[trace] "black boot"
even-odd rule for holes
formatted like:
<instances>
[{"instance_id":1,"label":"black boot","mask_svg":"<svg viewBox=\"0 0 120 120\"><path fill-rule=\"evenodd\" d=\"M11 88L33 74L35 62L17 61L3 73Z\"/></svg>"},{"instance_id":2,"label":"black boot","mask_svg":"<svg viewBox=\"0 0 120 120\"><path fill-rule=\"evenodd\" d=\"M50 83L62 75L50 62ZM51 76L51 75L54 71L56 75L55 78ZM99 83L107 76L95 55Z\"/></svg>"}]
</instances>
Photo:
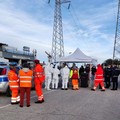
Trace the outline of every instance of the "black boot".
<instances>
[{"instance_id":1,"label":"black boot","mask_svg":"<svg viewBox=\"0 0 120 120\"><path fill-rule=\"evenodd\" d=\"M27 105L27 107L30 107L30 105Z\"/></svg>"},{"instance_id":2,"label":"black boot","mask_svg":"<svg viewBox=\"0 0 120 120\"><path fill-rule=\"evenodd\" d=\"M19 105L19 107L23 107L23 105Z\"/></svg>"},{"instance_id":3,"label":"black boot","mask_svg":"<svg viewBox=\"0 0 120 120\"><path fill-rule=\"evenodd\" d=\"M44 98L43 100L39 101L41 100L39 100L34 103L43 103L44 102Z\"/></svg>"},{"instance_id":4,"label":"black boot","mask_svg":"<svg viewBox=\"0 0 120 120\"><path fill-rule=\"evenodd\" d=\"M105 91L105 89L100 90L103 91Z\"/></svg>"},{"instance_id":5,"label":"black boot","mask_svg":"<svg viewBox=\"0 0 120 120\"><path fill-rule=\"evenodd\" d=\"M11 102L12 105L19 104L19 102Z\"/></svg>"},{"instance_id":6,"label":"black boot","mask_svg":"<svg viewBox=\"0 0 120 120\"><path fill-rule=\"evenodd\" d=\"M115 90L113 87L111 90Z\"/></svg>"},{"instance_id":7,"label":"black boot","mask_svg":"<svg viewBox=\"0 0 120 120\"><path fill-rule=\"evenodd\" d=\"M93 88L90 90L95 91L95 89Z\"/></svg>"}]
</instances>

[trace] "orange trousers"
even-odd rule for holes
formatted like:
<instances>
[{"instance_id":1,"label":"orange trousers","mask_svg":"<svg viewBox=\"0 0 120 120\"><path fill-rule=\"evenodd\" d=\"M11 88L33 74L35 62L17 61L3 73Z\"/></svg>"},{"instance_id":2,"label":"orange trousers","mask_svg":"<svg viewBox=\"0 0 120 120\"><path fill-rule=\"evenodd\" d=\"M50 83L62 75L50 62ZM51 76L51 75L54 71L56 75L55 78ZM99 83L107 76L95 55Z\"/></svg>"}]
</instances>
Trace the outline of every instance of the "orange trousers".
<instances>
[{"instance_id":1,"label":"orange trousers","mask_svg":"<svg viewBox=\"0 0 120 120\"><path fill-rule=\"evenodd\" d=\"M96 89L99 84L100 84L100 85L104 90L104 81L102 80L95 80L94 83L94 88Z\"/></svg>"},{"instance_id":2,"label":"orange trousers","mask_svg":"<svg viewBox=\"0 0 120 120\"><path fill-rule=\"evenodd\" d=\"M35 87L36 93L38 97L38 100L40 100L44 99L42 89L42 81L41 83L40 79L35 78Z\"/></svg>"},{"instance_id":3,"label":"orange trousers","mask_svg":"<svg viewBox=\"0 0 120 120\"><path fill-rule=\"evenodd\" d=\"M19 94L19 89L17 88L10 88L12 93L11 100L12 104L13 103L20 101L20 98L18 94Z\"/></svg>"},{"instance_id":4,"label":"orange trousers","mask_svg":"<svg viewBox=\"0 0 120 120\"><path fill-rule=\"evenodd\" d=\"M79 86L78 79L72 79L72 83L73 89L79 89Z\"/></svg>"}]
</instances>

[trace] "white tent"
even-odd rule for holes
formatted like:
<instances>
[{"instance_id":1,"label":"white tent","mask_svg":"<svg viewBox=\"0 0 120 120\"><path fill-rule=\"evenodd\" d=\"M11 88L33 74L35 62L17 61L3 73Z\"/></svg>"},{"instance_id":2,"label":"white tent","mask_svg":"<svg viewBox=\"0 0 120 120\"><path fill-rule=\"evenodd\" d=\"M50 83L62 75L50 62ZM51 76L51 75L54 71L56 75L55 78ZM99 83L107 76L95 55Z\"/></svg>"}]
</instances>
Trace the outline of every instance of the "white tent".
<instances>
[{"instance_id":1,"label":"white tent","mask_svg":"<svg viewBox=\"0 0 120 120\"><path fill-rule=\"evenodd\" d=\"M91 63L96 62L98 61L94 59L89 56L85 55L78 47L74 52L74 53L68 56L59 58L57 61L58 62L73 62L86 63Z\"/></svg>"}]
</instances>

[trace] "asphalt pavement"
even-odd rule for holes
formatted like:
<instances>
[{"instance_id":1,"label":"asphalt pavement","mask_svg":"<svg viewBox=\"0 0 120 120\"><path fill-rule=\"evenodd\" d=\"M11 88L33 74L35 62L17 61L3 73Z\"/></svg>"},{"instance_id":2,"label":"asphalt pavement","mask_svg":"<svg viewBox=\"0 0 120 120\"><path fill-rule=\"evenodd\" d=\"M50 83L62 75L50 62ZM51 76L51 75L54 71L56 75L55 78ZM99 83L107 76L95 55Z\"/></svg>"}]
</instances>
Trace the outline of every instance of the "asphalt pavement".
<instances>
[{"instance_id":1,"label":"asphalt pavement","mask_svg":"<svg viewBox=\"0 0 120 120\"><path fill-rule=\"evenodd\" d=\"M43 104L36 104L33 102L37 100L37 97L35 91L31 91L31 106L27 108L25 103L23 108L20 108L19 105L11 105L10 102L10 97L6 97L3 93L3 95L0 94L0 120L120 120L120 89L116 90L118 91L113 91L109 89L108 88L105 92L101 92L99 88L95 91L91 91L90 88L80 88L80 90L76 90L76 91L70 89L68 90L60 90L62 89L57 90L53 90L47 91L48 90L43 90L45 101Z\"/></svg>"}]
</instances>

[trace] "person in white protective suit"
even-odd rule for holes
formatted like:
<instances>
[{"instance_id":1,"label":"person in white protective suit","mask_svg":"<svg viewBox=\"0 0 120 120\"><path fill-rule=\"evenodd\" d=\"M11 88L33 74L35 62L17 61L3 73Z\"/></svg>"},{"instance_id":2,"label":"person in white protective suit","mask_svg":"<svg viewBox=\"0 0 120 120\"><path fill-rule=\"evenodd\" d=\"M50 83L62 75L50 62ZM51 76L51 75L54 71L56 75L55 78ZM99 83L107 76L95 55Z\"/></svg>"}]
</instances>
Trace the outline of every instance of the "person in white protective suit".
<instances>
[{"instance_id":1,"label":"person in white protective suit","mask_svg":"<svg viewBox=\"0 0 120 120\"><path fill-rule=\"evenodd\" d=\"M52 89L55 89L53 88L57 89L58 87L59 78L60 70L59 70L57 65L56 64L54 68L53 66L53 74L52 85Z\"/></svg>"},{"instance_id":2,"label":"person in white protective suit","mask_svg":"<svg viewBox=\"0 0 120 120\"><path fill-rule=\"evenodd\" d=\"M68 64L64 64L64 66L61 70L62 82L62 90L67 90L68 88L68 83L69 75L70 71L67 65Z\"/></svg>"},{"instance_id":3,"label":"person in white protective suit","mask_svg":"<svg viewBox=\"0 0 120 120\"><path fill-rule=\"evenodd\" d=\"M53 66L49 63L47 64L46 64L44 69L45 71L45 87L47 90L51 90L50 87L51 82L52 80Z\"/></svg>"}]
</instances>

